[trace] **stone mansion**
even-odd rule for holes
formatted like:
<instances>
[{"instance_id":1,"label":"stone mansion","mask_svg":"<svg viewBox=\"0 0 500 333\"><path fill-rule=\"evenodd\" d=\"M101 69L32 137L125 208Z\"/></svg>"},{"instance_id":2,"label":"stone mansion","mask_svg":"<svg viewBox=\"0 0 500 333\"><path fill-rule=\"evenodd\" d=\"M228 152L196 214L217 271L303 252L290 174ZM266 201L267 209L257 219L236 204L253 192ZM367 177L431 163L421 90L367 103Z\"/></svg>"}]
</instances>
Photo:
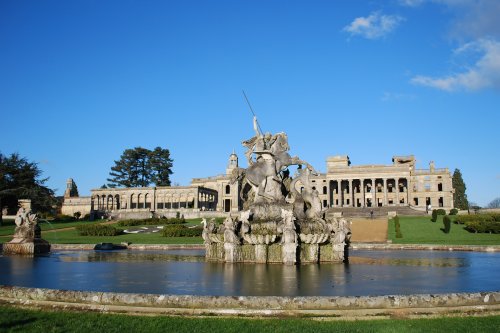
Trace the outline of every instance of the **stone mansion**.
<instances>
[{"instance_id":1,"label":"stone mansion","mask_svg":"<svg viewBox=\"0 0 500 333\"><path fill-rule=\"evenodd\" d=\"M453 196L452 179L448 168L435 168L434 162L429 162L429 169L416 169L414 155L409 156L394 156L390 165L352 165L348 156L335 156L327 158L327 172L312 177L313 189L318 191L323 208L333 208L337 210L370 207L393 207L395 211L399 207L408 207L423 211L430 205L434 208L453 209ZM68 180L62 208L62 214L72 215L76 212L98 216L113 216L117 218L135 218L155 216L173 216L178 212L186 217L217 216L232 212L238 212L244 208L239 193L244 191L239 182L231 183L231 176L234 169L238 168L238 156L233 152L230 156L225 174L204 178L193 178L190 186L93 189L90 197L78 197L75 184L72 179Z\"/></svg>"}]
</instances>

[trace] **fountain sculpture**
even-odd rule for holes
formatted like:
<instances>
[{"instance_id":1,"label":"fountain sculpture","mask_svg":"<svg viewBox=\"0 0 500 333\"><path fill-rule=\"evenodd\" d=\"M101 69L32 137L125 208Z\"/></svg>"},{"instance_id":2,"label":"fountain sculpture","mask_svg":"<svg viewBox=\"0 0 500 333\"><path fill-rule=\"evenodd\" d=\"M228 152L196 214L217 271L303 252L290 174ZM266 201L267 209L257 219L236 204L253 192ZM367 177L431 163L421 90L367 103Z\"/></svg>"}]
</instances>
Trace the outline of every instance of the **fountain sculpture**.
<instances>
[{"instance_id":1,"label":"fountain sculpture","mask_svg":"<svg viewBox=\"0 0 500 333\"><path fill-rule=\"evenodd\" d=\"M16 214L15 222L16 226L13 239L9 242L3 244L3 254L23 254L28 255L41 254L50 252L50 243L41 238L41 229L38 223L38 216L25 208L21 207Z\"/></svg>"},{"instance_id":2,"label":"fountain sculpture","mask_svg":"<svg viewBox=\"0 0 500 333\"><path fill-rule=\"evenodd\" d=\"M249 167L245 169L235 169L232 175L232 182L240 181L241 187L240 195L244 210L237 216L229 215L221 226L217 226L214 220L203 221L204 226L203 237L206 250L206 258L211 261L232 262L281 263L288 264L326 262L343 262L347 257L346 249L348 248L351 234L349 220L328 215L323 211L317 190L311 185L311 176L318 174L310 164L296 157L291 157L289 153L288 139L286 133L262 134L254 116L254 128L256 135L252 138L243 142L243 146L248 149L246 155ZM298 166L296 176L290 177L288 167L292 165Z\"/></svg>"}]
</instances>

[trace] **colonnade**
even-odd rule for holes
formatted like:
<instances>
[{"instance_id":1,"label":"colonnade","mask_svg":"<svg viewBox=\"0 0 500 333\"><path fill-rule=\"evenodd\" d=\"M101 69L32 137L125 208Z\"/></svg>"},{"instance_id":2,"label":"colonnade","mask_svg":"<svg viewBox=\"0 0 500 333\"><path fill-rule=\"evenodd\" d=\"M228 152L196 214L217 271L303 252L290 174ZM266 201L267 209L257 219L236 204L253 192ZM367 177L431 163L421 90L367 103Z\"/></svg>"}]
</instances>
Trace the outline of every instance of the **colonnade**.
<instances>
[{"instance_id":1,"label":"colonnade","mask_svg":"<svg viewBox=\"0 0 500 333\"><path fill-rule=\"evenodd\" d=\"M151 191L147 193L128 192L123 192L119 194L115 193L98 193L91 196L91 209L95 211L135 210L148 210L152 211L157 210L186 208L187 209L214 210L216 209L218 197L215 190L204 188L197 188L192 191Z\"/></svg>"},{"instance_id":2,"label":"colonnade","mask_svg":"<svg viewBox=\"0 0 500 333\"><path fill-rule=\"evenodd\" d=\"M408 205L409 201L408 178L372 178L362 179L340 179L330 180L329 185L329 202L331 207L371 207Z\"/></svg>"}]
</instances>

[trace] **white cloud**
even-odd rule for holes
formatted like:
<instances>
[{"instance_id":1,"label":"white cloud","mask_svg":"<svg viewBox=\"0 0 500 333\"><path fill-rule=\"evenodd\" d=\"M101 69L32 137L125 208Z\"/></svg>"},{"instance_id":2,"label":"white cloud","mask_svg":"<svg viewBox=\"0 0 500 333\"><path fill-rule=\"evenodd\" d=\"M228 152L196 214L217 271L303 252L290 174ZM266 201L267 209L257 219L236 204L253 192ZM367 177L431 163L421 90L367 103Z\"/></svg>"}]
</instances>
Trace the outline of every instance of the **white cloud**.
<instances>
[{"instance_id":1,"label":"white cloud","mask_svg":"<svg viewBox=\"0 0 500 333\"><path fill-rule=\"evenodd\" d=\"M443 77L433 77L420 75L412 78L411 82L418 85L428 86L434 88L447 91L468 90L472 91L491 87L496 88L500 88L500 42L492 39L482 39L466 44L453 52L455 56L462 55L470 56L479 54L479 58L471 65L466 65L464 71Z\"/></svg>"},{"instance_id":2,"label":"white cloud","mask_svg":"<svg viewBox=\"0 0 500 333\"><path fill-rule=\"evenodd\" d=\"M384 15L379 12L373 12L367 17L359 17L355 19L348 25L343 28L343 30L349 33L353 36L358 35L370 39L377 39L385 36L394 30L398 26L400 22L404 20L402 17L394 15Z\"/></svg>"}]
</instances>

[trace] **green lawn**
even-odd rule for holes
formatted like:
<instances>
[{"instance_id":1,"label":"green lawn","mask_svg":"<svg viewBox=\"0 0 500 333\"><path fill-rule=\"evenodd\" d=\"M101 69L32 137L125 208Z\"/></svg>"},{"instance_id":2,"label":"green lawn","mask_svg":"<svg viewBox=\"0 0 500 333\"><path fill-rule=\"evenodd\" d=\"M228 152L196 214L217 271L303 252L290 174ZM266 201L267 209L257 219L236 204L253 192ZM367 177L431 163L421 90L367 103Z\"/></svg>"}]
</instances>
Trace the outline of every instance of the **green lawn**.
<instances>
[{"instance_id":1,"label":"green lawn","mask_svg":"<svg viewBox=\"0 0 500 333\"><path fill-rule=\"evenodd\" d=\"M400 222L403 238L396 238L394 223L391 219L389 222L388 237L395 244L427 244L450 245L500 245L500 234L487 234L471 233L465 230L463 225L451 223L451 229L449 234L445 234L440 228L444 228L442 220L443 216L438 216L437 222L431 222L431 216L420 216L410 217L400 216ZM453 222L455 217L451 216Z\"/></svg>"},{"instance_id":2,"label":"green lawn","mask_svg":"<svg viewBox=\"0 0 500 333\"><path fill-rule=\"evenodd\" d=\"M159 233L145 234L126 234L115 236L80 236L76 230L66 230L62 231L42 233L42 238L54 244L95 244L104 242L108 242L117 244L123 242L128 242L134 244L202 244L203 242L202 237L163 237L161 234L161 230ZM0 243L2 243L10 241L12 237L9 236L0 237Z\"/></svg>"},{"instance_id":3,"label":"green lawn","mask_svg":"<svg viewBox=\"0 0 500 333\"><path fill-rule=\"evenodd\" d=\"M83 224L101 223L104 221L85 221L85 220L65 222L59 221L50 221L48 222L39 220L39 224L42 231L66 228L73 227ZM14 233L15 225L14 220L4 220L2 226L0 226L0 236L11 235Z\"/></svg>"},{"instance_id":4,"label":"green lawn","mask_svg":"<svg viewBox=\"0 0 500 333\"><path fill-rule=\"evenodd\" d=\"M437 332L497 332L500 325L500 316L424 319L404 320L406 319L347 321L316 321L312 319L296 319L282 318L260 319L222 318L170 317L164 316L148 317L91 313L56 312L20 309L0 305L0 332L92 332L174 332L178 333L187 332L270 332L275 333L284 332L288 333L295 332L305 333L310 332L318 333L323 332L424 332L428 333Z\"/></svg>"}]
</instances>

